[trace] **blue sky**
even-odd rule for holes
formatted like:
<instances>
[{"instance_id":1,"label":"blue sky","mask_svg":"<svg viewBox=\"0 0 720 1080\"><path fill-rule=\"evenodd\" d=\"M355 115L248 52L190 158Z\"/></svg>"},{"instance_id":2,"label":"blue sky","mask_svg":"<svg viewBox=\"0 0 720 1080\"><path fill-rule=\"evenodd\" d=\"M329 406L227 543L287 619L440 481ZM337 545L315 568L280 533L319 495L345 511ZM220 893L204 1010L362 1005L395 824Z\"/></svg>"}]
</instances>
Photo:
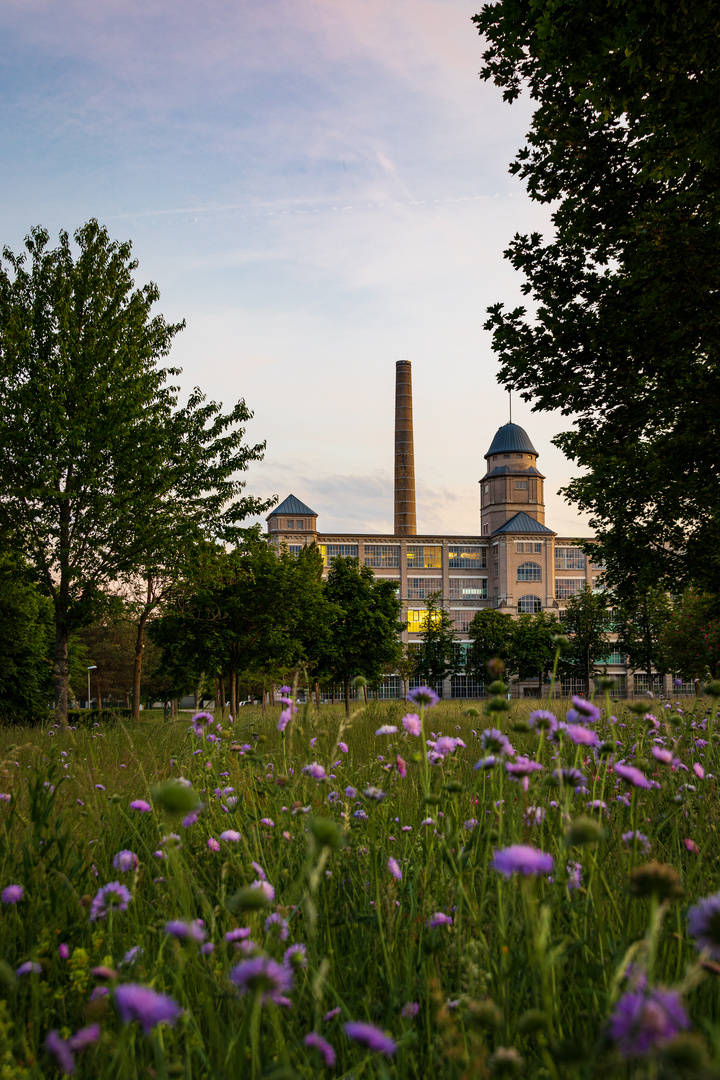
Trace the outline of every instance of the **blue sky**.
<instances>
[{"instance_id":1,"label":"blue sky","mask_svg":"<svg viewBox=\"0 0 720 1080\"><path fill-rule=\"evenodd\" d=\"M157 281L166 318L188 320L171 353L186 390L195 385L228 405L243 396L255 413L247 438L267 441L266 459L247 473L248 490L262 496L296 494L318 511L322 530L391 529L395 359L413 362L418 530L457 533L478 531L478 482L493 433L507 418L507 396L495 382L496 364L482 323L489 303L519 304L521 283L501 255L515 231L549 231L548 210L532 204L507 169L529 126L530 103L503 104L499 90L478 80L483 46L470 20L479 5L465 0L204 0L5 0L0 9L0 146L0 240L16 250L31 226L42 223L55 235L96 216L116 238L132 239L141 279ZM518 399L513 414L534 440L547 481L548 524L560 532L588 532L586 523L554 493L571 473L549 439L568 424L562 417L533 414Z\"/></svg>"}]
</instances>

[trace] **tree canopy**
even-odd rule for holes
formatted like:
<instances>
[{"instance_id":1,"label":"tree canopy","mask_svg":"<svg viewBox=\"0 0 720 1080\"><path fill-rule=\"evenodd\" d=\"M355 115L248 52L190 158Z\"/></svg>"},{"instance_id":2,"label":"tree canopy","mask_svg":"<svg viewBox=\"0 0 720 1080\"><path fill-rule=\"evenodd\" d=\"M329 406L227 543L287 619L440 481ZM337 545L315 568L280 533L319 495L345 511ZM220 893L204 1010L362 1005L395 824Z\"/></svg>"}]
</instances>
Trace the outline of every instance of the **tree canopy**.
<instances>
[{"instance_id":1,"label":"tree canopy","mask_svg":"<svg viewBox=\"0 0 720 1080\"><path fill-rule=\"evenodd\" d=\"M178 408L178 388L168 382L179 370L158 365L184 323L171 324L150 312L160 293L153 283L136 288L130 244L111 240L104 228L93 219L74 233L75 249L65 231L54 249L44 228L33 228L20 255L4 248L0 274L0 528L9 534L54 603L55 629L54 679L56 705L61 716L67 712L68 666L67 652L70 630L89 623L98 614L106 587L124 573L152 569L199 531L227 539L236 533L242 519L268 505L242 494L243 484L237 475L262 456L264 444L245 445L243 425L253 415L241 400L227 414L195 389L184 406Z\"/></svg>"},{"instance_id":2,"label":"tree canopy","mask_svg":"<svg viewBox=\"0 0 720 1080\"><path fill-rule=\"evenodd\" d=\"M575 415L574 426L554 441L584 471L565 488L566 496L591 513L609 582L622 593L657 585L695 581L712 594L720 594L720 421L715 404L720 396L720 129L720 8L703 0L622 0L609 4L602 0L502 0L485 6L474 20L486 43L481 77L500 85L509 103L526 90L536 106L526 144L510 169L524 179L531 198L553 206L553 236L515 235L505 256L524 278L523 291L532 300L532 311L491 306L488 324L501 365L500 380L540 409Z\"/></svg>"}]
</instances>

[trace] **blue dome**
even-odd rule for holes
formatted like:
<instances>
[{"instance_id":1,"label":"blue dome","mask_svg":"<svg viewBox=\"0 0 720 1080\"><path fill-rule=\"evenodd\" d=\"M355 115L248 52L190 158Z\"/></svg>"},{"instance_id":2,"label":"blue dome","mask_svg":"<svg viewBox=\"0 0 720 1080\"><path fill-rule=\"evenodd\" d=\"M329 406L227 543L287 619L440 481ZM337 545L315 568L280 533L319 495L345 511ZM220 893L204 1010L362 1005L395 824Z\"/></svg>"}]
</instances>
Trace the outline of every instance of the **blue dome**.
<instances>
[{"instance_id":1,"label":"blue dome","mask_svg":"<svg viewBox=\"0 0 720 1080\"><path fill-rule=\"evenodd\" d=\"M528 453L538 455L524 429L514 423L507 423L499 428L487 453L484 455L486 459L493 455L516 452Z\"/></svg>"}]
</instances>

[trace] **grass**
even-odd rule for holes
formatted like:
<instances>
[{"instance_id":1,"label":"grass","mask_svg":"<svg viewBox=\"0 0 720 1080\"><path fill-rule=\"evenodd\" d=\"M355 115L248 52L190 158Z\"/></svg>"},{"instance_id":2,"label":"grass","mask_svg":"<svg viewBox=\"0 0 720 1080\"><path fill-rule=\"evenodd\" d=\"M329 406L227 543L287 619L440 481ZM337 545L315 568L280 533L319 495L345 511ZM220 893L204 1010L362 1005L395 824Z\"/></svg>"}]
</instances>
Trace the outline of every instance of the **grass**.
<instances>
[{"instance_id":1,"label":"grass","mask_svg":"<svg viewBox=\"0 0 720 1080\"><path fill-rule=\"evenodd\" d=\"M59 1058L44 1046L50 1030L65 1040L83 1026L99 1024L99 1040L74 1055L75 1076L108 1078L347 1077L655 1077L711 1076L720 1059L720 970L710 953L700 954L687 929L687 908L718 890L717 744L712 700L650 703L656 723L613 701L593 729L607 744L602 752L569 741L552 742L527 726L538 701L477 705L476 715L464 715L468 702L446 702L424 711L425 738L443 734L465 742L435 765L423 758L420 738L402 732L403 702L372 702L347 722L340 706L302 706L282 735L276 728L280 709L244 708L233 725L206 726L217 742L192 733L189 713L171 722L145 712L137 728L117 723L90 730L3 729L0 819L0 887L23 885L22 900L2 905L0 933L0 1079L57 1076ZM267 956L280 964L292 944L305 946L304 963L292 970L292 989L274 1004L256 980L242 995L229 976L251 956ZM122 984L139 984L169 996L182 1010L173 1026L122 1023L114 991ZM502 761L478 771L483 728L502 728L515 750L545 767L513 782ZM504 876L492 867L494 852L520 843L553 856L553 873ZM91 921L91 904L100 887L117 880L132 894L126 909ZM365 1021L393 1038L392 1055L348 1037L344 1024ZM690 1033L679 1036L652 994L672 989L691 1023ZM165 932L169 920L199 920L209 950ZM610 1016L627 1016L633 992L640 1009L626 1039L611 1037ZM654 786L636 788L613 771L620 759L645 771ZM303 1039L314 1030L337 1054L333 1068ZM138 868L122 874L112 862L123 849L138 856ZM182 824L194 790L205 804L193 824ZM586 782L551 777L560 766L581 770ZM266 907L254 883L265 876L275 892ZM331 777L321 782L301 770L316 761ZM671 749L676 765L658 763L651 747ZM244 927L256 948L224 939ZM164 789L163 782L183 776L193 791ZM633 1057L641 1033L649 1033L651 1052ZM675 870L677 881L666 871L642 869L655 861ZM153 805L149 813L129 808L139 798ZM28 960L39 968L31 974L14 974ZM374 734L384 724L401 728L397 734ZM568 702L553 702L555 714L564 717ZM628 832L645 834L646 841L623 841ZM122 960L136 946L142 950L133 963ZM438 912L452 923L433 926ZM241 839L219 840L230 829Z\"/></svg>"}]
</instances>

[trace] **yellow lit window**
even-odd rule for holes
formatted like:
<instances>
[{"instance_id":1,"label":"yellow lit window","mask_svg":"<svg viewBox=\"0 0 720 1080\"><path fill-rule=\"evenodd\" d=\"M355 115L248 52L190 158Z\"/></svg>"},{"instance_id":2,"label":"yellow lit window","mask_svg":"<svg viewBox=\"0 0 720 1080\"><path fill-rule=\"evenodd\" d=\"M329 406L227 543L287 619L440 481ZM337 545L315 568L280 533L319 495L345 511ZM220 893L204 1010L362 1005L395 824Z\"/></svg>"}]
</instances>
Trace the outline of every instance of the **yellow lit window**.
<instances>
[{"instance_id":1,"label":"yellow lit window","mask_svg":"<svg viewBox=\"0 0 720 1080\"><path fill-rule=\"evenodd\" d=\"M409 633L423 633L426 627L428 615L427 611L423 609L410 609L407 613L407 627ZM440 625L442 614L438 611L433 613L432 620L433 624Z\"/></svg>"}]
</instances>

